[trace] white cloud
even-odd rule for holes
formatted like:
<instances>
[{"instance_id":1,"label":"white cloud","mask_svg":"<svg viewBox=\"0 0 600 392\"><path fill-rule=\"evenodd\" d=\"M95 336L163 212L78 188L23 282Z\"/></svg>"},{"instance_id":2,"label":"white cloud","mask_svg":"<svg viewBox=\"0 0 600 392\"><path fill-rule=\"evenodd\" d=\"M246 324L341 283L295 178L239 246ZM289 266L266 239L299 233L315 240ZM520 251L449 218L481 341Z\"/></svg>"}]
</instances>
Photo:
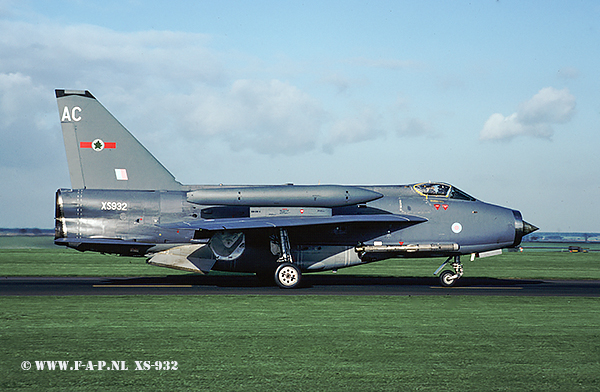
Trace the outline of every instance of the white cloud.
<instances>
[{"instance_id":1,"label":"white cloud","mask_svg":"<svg viewBox=\"0 0 600 392\"><path fill-rule=\"evenodd\" d=\"M224 78L224 68L217 54L208 47L209 37L205 35L164 31L118 32L101 27L86 25L58 25L52 24L0 21L0 51L3 55L0 72L19 72L30 77L36 85L49 83L51 88L69 85L73 88L87 88L91 86L108 84L126 89L138 89L148 86L159 88L168 85L184 89L196 83L222 83Z\"/></svg>"},{"instance_id":2,"label":"white cloud","mask_svg":"<svg viewBox=\"0 0 600 392\"><path fill-rule=\"evenodd\" d=\"M365 108L351 117L342 118L335 121L331 127L327 140L324 146L324 150L328 152L332 152L335 146L361 142L374 139L384 134L384 132L381 128L378 114L370 108Z\"/></svg>"},{"instance_id":3,"label":"white cloud","mask_svg":"<svg viewBox=\"0 0 600 392\"><path fill-rule=\"evenodd\" d=\"M278 80L263 81L242 79L234 81L228 90L203 96L195 93L193 108L186 117L187 133L191 136L216 136L226 141L233 150L249 149L260 153L271 154L294 154L313 149L317 146L327 114L316 100L296 87Z\"/></svg>"},{"instance_id":4,"label":"white cloud","mask_svg":"<svg viewBox=\"0 0 600 392\"><path fill-rule=\"evenodd\" d=\"M407 119L399 124L398 125L396 131L399 136L435 136L436 134L433 125L429 122L416 118L412 117Z\"/></svg>"},{"instance_id":5,"label":"white cloud","mask_svg":"<svg viewBox=\"0 0 600 392\"><path fill-rule=\"evenodd\" d=\"M233 150L245 149L262 154L294 154L369 140L385 133L388 114L378 115L369 109L349 110L349 115L344 107L329 110L318 100L292 83L278 79L264 80L240 77L226 68L227 54L210 48L211 37L203 34L162 31L120 32L92 25L64 25L40 22L34 23L0 20L0 51L3 55L0 72L3 77L0 94L3 126L14 125L13 134L18 135L27 132L30 140L44 140L52 127L58 128L58 123L47 124L48 118L56 120L53 92L54 88L89 89L121 121L139 136L151 141L174 139L201 146L209 139L225 141ZM399 60L372 60L360 58L353 62L365 66L395 69L414 67L415 62ZM353 81L335 74L329 82L335 85L340 93L345 93ZM413 124L396 135L414 134L417 127ZM6 163L9 155L3 150L2 162ZM35 108L36 115L28 115Z\"/></svg>"},{"instance_id":6,"label":"white cloud","mask_svg":"<svg viewBox=\"0 0 600 392\"><path fill-rule=\"evenodd\" d=\"M196 136L224 139L235 150L246 148L263 154L303 152L317 147L327 115L320 102L290 83L274 80L236 79L229 74L221 61L223 54L208 48L209 37L201 34L182 33L166 31L148 31L125 33L90 25L69 26L0 21L0 53L4 54L0 68L0 124L3 129L15 125L10 134L23 140L22 135L26 132L34 135L28 140L36 140L47 131L47 125L40 126L34 122L37 113L53 113L52 119L56 120L53 92L55 88L89 89L127 126L148 133L167 132L170 138ZM8 163L10 154L2 147L2 164ZM203 143L196 138L187 142Z\"/></svg>"},{"instance_id":7,"label":"white cloud","mask_svg":"<svg viewBox=\"0 0 600 392\"><path fill-rule=\"evenodd\" d=\"M486 122L480 134L480 140L510 140L515 137L520 136L528 136L550 139L554 132L551 125L565 123L571 119L575 112L576 99L567 89L558 90L552 87L547 87L542 89L529 100L520 104L516 112L506 117L499 113L493 114Z\"/></svg>"},{"instance_id":8,"label":"white cloud","mask_svg":"<svg viewBox=\"0 0 600 392\"><path fill-rule=\"evenodd\" d=\"M395 103L387 109L387 117L391 119L392 123L391 126L393 130L398 137L418 137L423 136L430 137L436 137L440 136L436 130L432 122L412 115L412 105L409 100L403 97L398 97Z\"/></svg>"},{"instance_id":9,"label":"white cloud","mask_svg":"<svg viewBox=\"0 0 600 392\"><path fill-rule=\"evenodd\" d=\"M350 79L338 73L334 73L321 78L320 82L334 87L338 94L346 94L354 82L350 80Z\"/></svg>"},{"instance_id":10,"label":"white cloud","mask_svg":"<svg viewBox=\"0 0 600 392\"><path fill-rule=\"evenodd\" d=\"M143 115L141 105L158 97L157 101L161 101L166 88L184 89L193 84L215 85L223 81L223 73L218 56L206 48L207 36L195 34L164 32L121 33L99 27L84 25L72 26L38 23L15 22L0 20L0 51L2 58L0 65L0 130L3 140L0 150L0 165L8 167L19 166L45 166L62 162L64 151L53 90L57 88L90 89L103 101L122 103L122 107ZM48 155L48 151L57 151L57 154Z\"/></svg>"},{"instance_id":11,"label":"white cloud","mask_svg":"<svg viewBox=\"0 0 600 392\"><path fill-rule=\"evenodd\" d=\"M569 121L574 114L575 104L575 97L569 93L568 89L558 90L551 87L541 89L533 98L519 105L517 113L521 122L525 124L562 123Z\"/></svg>"},{"instance_id":12,"label":"white cloud","mask_svg":"<svg viewBox=\"0 0 600 392\"><path fill-rule=\"evenodd\" d=\"M0 148L0 166L13 167L18 165L31 167L64 164L64 155L56 105L53 92L55 88L88 89L127 127L163 160L169 159L161 143L174 144L173 151L184 144L200 151L213 141L224 144L235 151L245 150L264 155L290 155L319 150L332 151L335 147L372 140L388 133L402 136L427 133L428 125L410 120L401 132L396 132L397 115L384 110L380 114L365 106L363 102L353 102L350 108L338 102L327 107L320 101L291 82L278 79L263 80L250 77L227 67L231 60L228 53L211 48L211 37L203 34L162 31L121 32L93 25L66 25L43 22L34 23L0 20L0 130L6 142ZM416 66L411 61L358 59L354 62L366 66L396 69ZM339 93L345 94L352 85L366 82L334 74L328 82L336 86ZM61 151L48 157L49 149ZM240 57L234 54L234 63L239 63Z\"/></svg>"},{"instance_id":13,"label":"white cloud","mask_svg":"<svg viewBox=\"0 0 600 392\"><path fill-rule=\"evenodd\" d=\"M483 140L509 140L517 136L525 135L530 136L544 138L550 138L553 134L552 128L546 124L525 124L519 120L518 114L516 113L506 117L501 114L497 113L491 116L486 122L480 134L480 138Z\"/></svg>"},{"instance_id":14,"label":"white cloud","mask_svg":"<svg viewBox=\"0 0 600 392\"><path fill-rule=\"evenodd\" d=\"M58 148L62 149L62 140L59 135L52 132L52 128L58 124L58 116L49 110L52 99L52 93L34 84L31 78L18 72L15 73L0 73L0 133L2 137L2 143L0 143L0 165L10 167L35 166L46 159L48 151L54 151Z\"/></svg>"}]
</instances>

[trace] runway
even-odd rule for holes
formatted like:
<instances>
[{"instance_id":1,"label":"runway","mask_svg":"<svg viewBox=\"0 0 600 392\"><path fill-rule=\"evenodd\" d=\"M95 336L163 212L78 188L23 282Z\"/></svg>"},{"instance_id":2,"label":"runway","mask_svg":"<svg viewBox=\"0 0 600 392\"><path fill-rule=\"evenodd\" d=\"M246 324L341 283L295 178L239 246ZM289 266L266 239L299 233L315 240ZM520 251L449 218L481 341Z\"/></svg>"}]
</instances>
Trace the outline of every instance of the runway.
<instances>
[{"instance_id":1,"label":"runway","mask_svg":"<svg viewBox=\"0 0 600 392\"><path fill-rule=\"evenodd\" d=\"M273 286L263 284L254 276L224 276L175 275L162 277L0 277L0 296L62 296L85 295L296 295L381 295L400 296L423 295L476 295L499 296L561 296L600 297L600 280L535 280L480 278L463 277L455 287L445 288L439 286L438 278L374 277L339 275L304 275L301 288L286 290Z\"/></svg>"}]
</instances>

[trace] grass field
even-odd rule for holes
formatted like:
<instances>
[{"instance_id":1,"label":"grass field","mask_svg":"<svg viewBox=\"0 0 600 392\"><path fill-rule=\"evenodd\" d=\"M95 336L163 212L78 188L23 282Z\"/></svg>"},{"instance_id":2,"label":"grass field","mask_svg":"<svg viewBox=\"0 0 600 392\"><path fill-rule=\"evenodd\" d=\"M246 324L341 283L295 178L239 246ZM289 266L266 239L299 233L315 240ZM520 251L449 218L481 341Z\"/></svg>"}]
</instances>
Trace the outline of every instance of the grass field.
<instances>
[{"instance_id":1,"label":"grass field","mask_svg":"<svg viewBox=\"0 0 600 392\"><path fill-rule=\"evenodd\" d=\"M454 297L379 297L177 296L97 297L6 297L2 299L0 389L47 390L208 390L223 391L306 390L381 391L386 390L469 391L519 390L556 391L600 390L600 298ZM36 370L35 361L69 361L71 367L77 359L85 364L89 361L126 361L128 371L56 370ZM135 361L177 361L178 370L158 370L136 371ZM23 361L31 361L33 368L27 371L20 368Z\"/></svg>"},{"instance_id":2,"label":"grass field","mask_svg":"<svg viewBox=\"0 0 600 392\"><path fill-rule=\"evenodd\" d=\"M0 237L0 276L160 276L186 273L180 271L147 265L144 258L123 257L87 252L80 252L53 245L51 237ZM600 252L578 253L561 252L545 250L530 250L526 248L524 252L505 252L503 255L469 261L469 257L463 257L466 277L514 278L532 279L550 278L559 279L600 279ZM339 274L349 275L429 277L445 259L395 259L338 270ZM598 249L599 245L589 245L593 249ZM563 249L569 246L562 244Z\"/></svg>"},{"instance_id":3,"label":"grass field","mask_svg":"<svg viewBox=\"0 0 600 392\"><path fill-rule=\"evenodd\" d=\"M200 390L233 391L296 390L417 391L581 391L600 390L600 298L544 297L428 296L409 297L263 296L79 296L71 297L0 297L0 390ZM178 272L146 265L143 258L127 258L72 251L41 242L30 248L14 241L10 246L0 238L0 275L164 275ZM600 253L577 254L528 250L464 263L467 276L533 278L600 279ZM414 276L430 276L442 260L393 260L340 270L338 274ZM81 370L38 370L35 361L75 361L82 361ZM178 370L136 370L136 362L176 361ZM129 370L85 370L89 361L95 362L125 361ZM32 363L31 370L21 370L23 360Z\"/></svg>"}]
</instances>

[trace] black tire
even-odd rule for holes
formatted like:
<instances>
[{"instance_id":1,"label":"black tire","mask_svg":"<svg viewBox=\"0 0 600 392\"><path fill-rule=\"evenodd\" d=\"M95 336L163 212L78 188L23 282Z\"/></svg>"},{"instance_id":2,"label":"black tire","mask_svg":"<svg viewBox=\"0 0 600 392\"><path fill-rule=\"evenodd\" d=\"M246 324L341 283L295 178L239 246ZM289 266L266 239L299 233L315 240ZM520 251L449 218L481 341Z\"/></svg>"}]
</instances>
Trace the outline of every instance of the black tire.
<instances>
[{"instance_id":1,"label":"black tire","mask_svg":"<svg viewBox=\"0 0 600 392\"><path fill-rule=\"evenodd\" d=\"M440 282L443 287L450 287L454 285L458 279L452 277L456 274L452 271L448 270L444 270L439 276Z\"/></svg>"},{"instance_id":2,"label":"black tire","mask_svg":"<svg viewBox=\"0 0 600 392\"><path fill-rule=\"evenodd\" d=\"M277 285L281 288L287 289L291 289L297 287L301 280L302 275L300 269L296 265L289 263L282 263L277 269L275 273L275 281Z\"/></svg>"}]
</instances>

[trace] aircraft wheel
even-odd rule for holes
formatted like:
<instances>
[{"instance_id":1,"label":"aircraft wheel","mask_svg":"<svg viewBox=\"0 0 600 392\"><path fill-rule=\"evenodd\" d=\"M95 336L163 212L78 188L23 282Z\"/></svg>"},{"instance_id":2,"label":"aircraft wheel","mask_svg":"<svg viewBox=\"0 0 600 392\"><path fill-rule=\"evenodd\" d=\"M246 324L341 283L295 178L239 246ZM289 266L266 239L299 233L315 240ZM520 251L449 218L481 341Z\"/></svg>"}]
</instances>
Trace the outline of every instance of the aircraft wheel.
<instances>
[{"instance_id":1,"label":"aircraft wheel","mask_svg":"<svg viewBox=\"0 0 600 392\"><path fill-rule=\"evenodd\" d=\"M447 270L442 271L442 272L439 277L441 285L445 287L449 287L453 286L458 279L454 278L455 274L453 271Z\"/></svg>"},{"instance_id":2,"label":"aircraft wheel","mask_svg":"<svg viewBox=\"0 0 600 392\"><path fill-rule=\"evenodd\" d=\"M280 288L290 289L296 287L299 283L301 279L301 271L296 265L288 263L282 263L277 269L275 273L275 281Z\"/></svg>"}]
</instances>

